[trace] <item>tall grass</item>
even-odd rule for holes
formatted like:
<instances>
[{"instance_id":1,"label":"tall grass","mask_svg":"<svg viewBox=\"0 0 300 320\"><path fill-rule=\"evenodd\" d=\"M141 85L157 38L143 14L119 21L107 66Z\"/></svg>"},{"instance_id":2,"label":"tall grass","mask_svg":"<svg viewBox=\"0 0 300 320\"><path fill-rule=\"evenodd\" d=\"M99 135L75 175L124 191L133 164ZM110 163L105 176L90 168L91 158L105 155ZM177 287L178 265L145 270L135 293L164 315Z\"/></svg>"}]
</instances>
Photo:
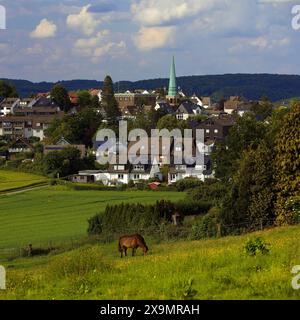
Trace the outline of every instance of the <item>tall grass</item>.
<instances>
[{"instance_id":1,"label":"tall grass","mask_svg":"<svg viewBox=\"0 0 300 320\"><path fill-rule=\"evenodd\" d=\"M120 259L116 242L105 245L88 246L63 254L47 257L22 259L7 264L8 284L7 292L0 292L0 299L143 299L300 299L300 291L293 290L291 283L292 277L291 270L293 266L300 264L300 251L299 238L300 226L275 229L242 236L211 240L176 242L157 244L154 239L145 238L150 249L148 256L144 257L139 250L137 256ZM258 237L264 239L269 245L269 253L252 256L245 253L244 248L247 242Z\"/></svg>"}]
</instances>

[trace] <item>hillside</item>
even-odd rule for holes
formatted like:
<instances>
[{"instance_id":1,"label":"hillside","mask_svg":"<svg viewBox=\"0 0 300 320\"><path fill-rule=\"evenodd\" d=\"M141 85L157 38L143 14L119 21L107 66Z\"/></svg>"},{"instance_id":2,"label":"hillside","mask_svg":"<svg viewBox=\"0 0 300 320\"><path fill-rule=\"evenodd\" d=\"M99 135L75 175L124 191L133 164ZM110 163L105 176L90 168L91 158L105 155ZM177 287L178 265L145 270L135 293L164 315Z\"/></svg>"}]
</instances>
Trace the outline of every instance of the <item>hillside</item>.
<instances>
[{"instance_id":1,"label":"hillside","mask_svg":"<svg viewBox=\"0 0 300 320\"><path fill-rule=\"evenodd\" d=\"M213 96L217 98L223 96L238 95L242 95L251 100L256 100L260 98L264 95L268 96L273 101L277 101L300 96L300 75L259 74L227 74L223 75L189 76L182 77L178 77L178 84L188 96L196 93L203 96ZM126 81L121 81L115 85L115 92L136 89L154 89L168 86L168 78L163 79L157 79L143 80L134 82ZM46 92L50 91L54 83L48 82L33 83L29 81L23 80L3 79L7 80L15 85L20 95L24 97L33 93ZM87 89L94 88L102 88L103 82L99 82L94 80L71 80L59 82L69 90Z\"/></svg>"},{"instance_id":2,"label":"hillside","mask_svg":"<svg viewBox=\"0 0 300 320\"><path fill-rule=\"evenodd\" d=\"M225 238L214 240L177 242L159 244L153 239L146 239L150 250L148 256L144 257L139 250L137 256L120 259L116 241L110 244L102 245L87 246L65 253L55 255L33 258L24 258L6 263L8 282L6 291L0 291L0 299L180 299L300 299L300 290L294 290L291 285L293 276L291 272L293 266L300 264L300 251L299 238L300 226L273 229L243 236ZM262 237L269 244L270 254L253 256L246 255L243 250L246 241L258 236Z\"/></svg>"}]
</instances>

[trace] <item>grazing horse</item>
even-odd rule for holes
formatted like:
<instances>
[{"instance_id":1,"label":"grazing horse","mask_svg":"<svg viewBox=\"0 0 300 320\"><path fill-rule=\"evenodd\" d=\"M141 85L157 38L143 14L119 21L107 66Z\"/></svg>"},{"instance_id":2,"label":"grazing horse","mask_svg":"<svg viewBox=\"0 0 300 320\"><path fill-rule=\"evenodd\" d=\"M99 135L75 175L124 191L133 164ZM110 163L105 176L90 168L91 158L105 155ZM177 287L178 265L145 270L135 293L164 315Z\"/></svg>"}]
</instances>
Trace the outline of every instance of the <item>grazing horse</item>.
<instances>
[{"instance_id":1,"label":"grazing horse","mask_svg":"<svg viewBox=\"0 0 300 320\"><path fill-rule=\"evenodd\" d=\"M141 247L144 253L144 255L146 255L148 250L149 250L146 244L144 239L141 235L137 234L128 236L124 236L120 237L118 245L119 251L121 254L121 259L123 256L123 250L124 252L126 257L127 255L127 250L128 248L132 248L132 255L133 257L138 247Z\"/></svg>"}]
</instances>

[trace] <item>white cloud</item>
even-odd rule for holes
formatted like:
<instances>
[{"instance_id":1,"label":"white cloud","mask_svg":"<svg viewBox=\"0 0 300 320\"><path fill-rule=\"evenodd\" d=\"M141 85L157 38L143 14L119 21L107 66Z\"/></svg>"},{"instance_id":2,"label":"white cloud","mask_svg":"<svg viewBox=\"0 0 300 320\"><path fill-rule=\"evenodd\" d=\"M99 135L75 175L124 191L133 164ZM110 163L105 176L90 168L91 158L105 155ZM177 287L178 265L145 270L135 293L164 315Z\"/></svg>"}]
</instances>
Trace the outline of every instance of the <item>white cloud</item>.
<instances>
[{"instance_id":1,"label":"white cloud","mask_svg":"<svg viewBox=\"0 0 300 320\"><path fill-rule=\"evenodd\" d=\"M123 53L125 48L126 48L126 45L124 41L120 41L119 43L110 42L101 47L95 49L93 53L93 58L96 59L104 56L108 54L112 56L113 57L117 56Z\"/></svg>"},{"instance_id":2,"label":"white cloud","mask_svg":"<svg viewBox=\"0 0 300 320\"><path fill-rule=\"evenodd\" d=\"M105 37L105 36L109 35L109 30L104 30L102 31L97 33L97 35L93 37L89 38L81 38L76 40L75 44L75 48L80 49L85 49L95 47L101 43Z\"/></svg>"},{"instance_id":3,"label":"white cloud","mask_svg":"<svg viewBox=\"0 0 300 320\"><path fill-rule=\"evenodd\" d=\"M286 37L277 39L271 39L266 36L259 36L261 37L252 38L238 39L236 44L229 49L229 52L240 52L244 50L246 50L250 47L254 48L260 51L271 50L275 48L287 46L290 44L290 39Z\"/></svg>"},{"instance_id":4,"label":"white cloud","mask_svg":"<svg viewBox=\"0 0 300 320\"><path fill-rule=\"evenodd\" d=\"M43 53L43 47L39 44L35 44L34 46L30 47L29 46L26 50L26 53L29 55L38 55L42 53Z\"/></svg>"},{"instance_id":5,"label":"white cloud","mask_svg":"<svg viewBox=\"0 0 300 320\"><path fill-rule=\"evenodd\" d=\"M53 37L55 36L57 31L57 26L51 21L46 20L48 19L42 19L35 29L35 30L30 33L30 36L33 38L46 38Z\"/></svg>"},{"instance_id":6,"label":"white cloud","mask_svg":"<svg viewBox=\"0 0 300 320\"><path fill-rule=\"evenodd\" d=\"M87 5L87 6L82 7L79 13L77 14L72 14L67 16L67 25L69 28L82 31L85 35L91 36L102 21L100 20L102 19L97 19L96 14L94 14L88 11L91 5Z\"/></svg>"},{"instance_id":7,"label":"white cloud","mask_svg":"<svg viewBox=\"0 0 300 320\"><path fill-rule=\"evenodd\" d=\"M171 23L180 19L186 18L190 16L195 16L202 10L212 7L218 0L184 0L186 1L178 0L142 0L132 4L131 9L135 21L137 21L143 25L152 26L162 25L167 23Z\"/></svg>"},{"instance_id":8,"label":"white cloud","mask_svg":"<svg viewBox=\"0 0 300 320\"><path fill-rule=\"evenodd\" d=\"M146 27L142 27L139 31L134 37L134 42L137 48L142 51L145 51L153 49L165 47L167 45L168 45L172 44L174 40L174 36L176 28L174 27L152 27L148 28Z\"/></svg>"}]
</instances>

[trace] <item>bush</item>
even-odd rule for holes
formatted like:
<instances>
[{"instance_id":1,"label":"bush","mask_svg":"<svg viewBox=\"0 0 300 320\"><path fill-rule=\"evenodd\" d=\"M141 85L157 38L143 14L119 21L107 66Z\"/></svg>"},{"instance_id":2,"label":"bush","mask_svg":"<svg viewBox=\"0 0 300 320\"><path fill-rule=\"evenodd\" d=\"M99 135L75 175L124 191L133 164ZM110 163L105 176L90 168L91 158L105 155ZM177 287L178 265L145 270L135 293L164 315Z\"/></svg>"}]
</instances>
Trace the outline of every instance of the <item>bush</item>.
<instances>
[{"instance_id":1,"label":"bush","mask_svg":"<svg viewBox=\"0 0 300 320\"><path fill-rule=\"evenodd\" d=\"M128 188L134 188L135 186L135 184L133 180L130 180L128 183Z\"/></svg>"},{"instance_id":2,"label":"bush","mask_svg":"<svg viewBox=\"0 0 300 320\"><path fill-rule=\"evenodd\" d=\"M51 276L55 278L63 278L75 276L78 277L83 277L87 275L92 272L98 272L105 271L110 269L109 265L103 261L103 256L99 248L95 247L91 247L89 248L83 248L73 252L60 256L54 257L49 266L48 270Z\"/></svg>"},{"instance_id":3,"label":"bush","mask_svg":"<svg viewBox=\"0 0 300 320\"><path fill-rule=\"evenodd\" d=\"M208 179L199 186L188 191L188 198L194 200L198 200L209 201L216 205L220 204L226 193L228 188L221 182L217 180L213 179Z\"/></svg>"},{"instance_id":4,"label":"bush","mask_svg":"<svg viewBox=\"0 0 300 320\"><path fill-rule=\"evenodd\" d=\"M203 185L203 182L197 178L189 177L190 178L186 178L178 181L175 183L176 190L181 192L186 190L190 189Z\"/></svg>"},{"instance_id":5,"label":"bush","mask_svg":"<svg viewBox=\"0 0 300 320\"><path fill-rule=\"evenodd\" d=\"M245 245L244 248L244 252L248 255L252 256L256 256L258 254L268 254L270 250L269 251L268 245L262 238L258 237L257 238L248 240Z\"/></svg>"},{"instance_id":6,"label":"bush","mask_svg":"<svg viewBox=\"0 0 300 320\"><path fill-rule=\"evenodd\" d=\"M5 165L6 163L6 159L4 158L0 158L0 167L6 166Z\"/></svg>"},{"instance_id":7,"label":"bush","mask_svg":"<svg viewBox=\"0 0 300 320\"><path fill-rule=\"evenodd\" d=\"M198 215L202 215L207 213L212 206L212 204L208 202L204 201L194 201L196 200L190 201L186 200L183 200L176 203L176 209L181 215L185 216Z\"/></svg>"},{"instance_id":8,"label":"bush","mask_svg":"<svg viewBox=\"0 0 300 320\"><path fill-rule=\"evenodd\" d=\"M221 231L219 221L219 209L214 207L214 208L210 209L210 211L197 222L192 226L191 234L190 238L193 240L198 240L212 237L216 237L220 236Z\"/></svg>"},{"instance_id":9,"label":"bush","mask_svg":"<svg viewBox=\"0 0 300 320\"><path fill-rule=\"evenodd\" d=\"M113 234L113 233L130 232L137 232L143 230L152 228L164 222L170 222L175 208L174 204L168 201L162 200L153 205L145 205L138 203L134 204L130 203L115 205L112 206L108 205L103 213L98 214L88 220L89 225L88 228L88 235L94 235L100 234L103 232Z\"/></svg>"}]
</instances>

